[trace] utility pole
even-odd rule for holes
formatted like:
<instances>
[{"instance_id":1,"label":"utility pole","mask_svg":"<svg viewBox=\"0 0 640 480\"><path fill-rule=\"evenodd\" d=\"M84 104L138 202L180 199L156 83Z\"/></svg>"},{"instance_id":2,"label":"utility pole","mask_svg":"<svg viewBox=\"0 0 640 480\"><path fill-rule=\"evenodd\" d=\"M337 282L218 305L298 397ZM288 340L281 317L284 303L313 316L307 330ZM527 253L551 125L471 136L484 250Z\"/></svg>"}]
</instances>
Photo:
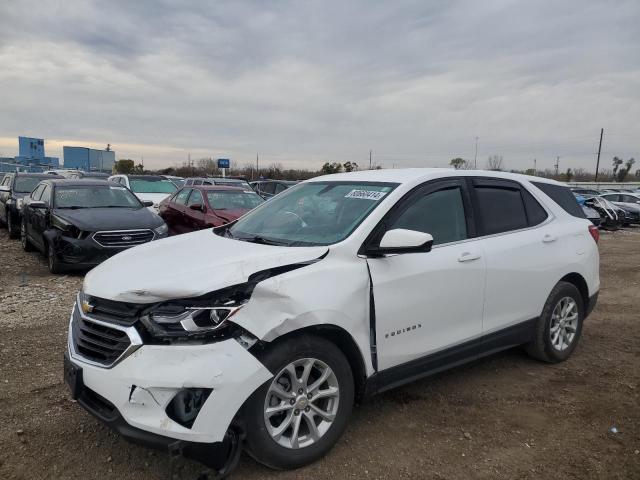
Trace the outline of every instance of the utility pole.
<instances>
[{"instance_id":1,"label":"utility pole","mask_svg":"<svg viewBox=\"0 0 640 480\"><path fill-rule=\"evenodd\" d=\"M256 157L256 179L260 178L259 177L259 155L257 152Z\"/></svg>"},{"instance_id":2,"label":"utility pole","mask_svg":"<svg viewBox=\"0 0 640 480\"><path fill-rule=\"evenodd\" d=\"M602 127L600 136L598 152L597 157L597 162L594 181L597 182L598 178L599 163L600 161L602 143L603 137L603 133L604 129Z\"/></svg>"},{"instance_id":3,"label":"utility pole","mask_svg":"<svg viewBox=\"0 0 640 480\"><path fill-rule=\"evenodd\" d=\"M534 165L534 176L538 175L537 174L537 160L535 157L533 161Z\"/></svg>"},{"instance_id":4,"label":"utility pole","mask_svg":"<svg viewBox=\"0 0 640 480\"><path fill-rule=\"evenodd\" d=\"M478 142L479 138L477 135L475 138L475 145L474 164L474 169L477 169L477 158Z\"/></svg>"},{"instance_id":5,"label":"utility pole","mask_svg":"<svg viewBox=\"0 0 640 480\"><path fill-rule=\"evenodd\" d=\"M557 158L555 166L555 175L558 176L559 172L559 162L560 156L557 156Z\"/></svg>"},{"instance_id":6,"label":"utility pole","mask_svg":"<svg viewBox=\"0 0 640 480\"><path fill-rule=\"evenodd\" d=\"M372 168L372 150L370 150L369 155L369 170L373 169Z\"/></svg>"}]
</instances>

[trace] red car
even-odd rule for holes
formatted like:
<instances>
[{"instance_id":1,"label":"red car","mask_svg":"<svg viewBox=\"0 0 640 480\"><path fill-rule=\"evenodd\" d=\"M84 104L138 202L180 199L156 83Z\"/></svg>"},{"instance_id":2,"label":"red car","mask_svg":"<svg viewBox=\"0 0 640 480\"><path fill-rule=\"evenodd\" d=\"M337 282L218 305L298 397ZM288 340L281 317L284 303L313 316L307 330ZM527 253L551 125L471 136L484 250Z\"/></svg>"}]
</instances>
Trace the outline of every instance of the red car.
<instances>
[{"instance_id":1,"label":"red car","mask_svg":"<svg viewBox=\"0 0 640 480\"><path fill-rule=\"evenodd\" d=\"M170 236L225 224L235 220L264 201L257 193L240 188L215 185L184 187L173 195L160 203L159 214L164 220L168 226Z\"/></svg>"}]
</instances>

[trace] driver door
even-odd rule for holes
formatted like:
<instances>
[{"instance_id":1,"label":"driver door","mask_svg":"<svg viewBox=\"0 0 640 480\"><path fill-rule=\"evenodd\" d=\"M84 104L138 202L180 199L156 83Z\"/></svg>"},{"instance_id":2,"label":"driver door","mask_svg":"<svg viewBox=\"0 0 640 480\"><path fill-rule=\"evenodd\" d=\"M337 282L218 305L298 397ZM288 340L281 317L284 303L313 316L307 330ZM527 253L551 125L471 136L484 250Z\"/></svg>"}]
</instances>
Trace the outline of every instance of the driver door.
<instances>
[{"instance_id":1,"label":"driver door","mask_svg":"<svg viewBox=\"0 0 640 480\"><path fill-rule=\"evenodd\" d=\"M430 182L415 190L399 203L384 220L377 238L378 242L384 232L393 229L407 229L431 234L435 240L431 252L388 255L377 258L368 258L375 308L375 323L378 365L379 371L399 366L409 367L408 375L417 375L433 367L433 362L449 363L457 356L475 356L477 342L481 336L486 267L481 240L474 238L475 230L466 183L459 179Z\"/></svg>"}]
</instances>

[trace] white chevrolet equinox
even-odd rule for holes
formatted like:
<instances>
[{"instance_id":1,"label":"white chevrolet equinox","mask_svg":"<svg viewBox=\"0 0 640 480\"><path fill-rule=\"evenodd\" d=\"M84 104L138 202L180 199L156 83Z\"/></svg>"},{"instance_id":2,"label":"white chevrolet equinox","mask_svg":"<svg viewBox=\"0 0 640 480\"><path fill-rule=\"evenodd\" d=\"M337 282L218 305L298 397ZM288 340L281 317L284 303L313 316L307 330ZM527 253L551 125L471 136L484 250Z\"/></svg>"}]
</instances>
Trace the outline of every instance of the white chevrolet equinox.
<instances>
[{"instance_id":1,"label":"white chevrolet equinox","mask_svg":"<svg viewBox=\"0 0 640 480\"><path fill-rule=\"evenodd\" d=\"M507 348L522 345L533 357L550 363L566 360L577 346L585 319L595 305L599 288L598 230L587 220L568 188L555 181L506 173L434 169L361 171L320 177L298 184L228 225L153 242L119 253L87 274L70 319L64 375L74 397L89 412L130 439L196 458L223 473L231 470L243 445L256 460L276 469L295 468L312 462L326 453L341 437L355 401Z\"/></svg>"}]
</instances>

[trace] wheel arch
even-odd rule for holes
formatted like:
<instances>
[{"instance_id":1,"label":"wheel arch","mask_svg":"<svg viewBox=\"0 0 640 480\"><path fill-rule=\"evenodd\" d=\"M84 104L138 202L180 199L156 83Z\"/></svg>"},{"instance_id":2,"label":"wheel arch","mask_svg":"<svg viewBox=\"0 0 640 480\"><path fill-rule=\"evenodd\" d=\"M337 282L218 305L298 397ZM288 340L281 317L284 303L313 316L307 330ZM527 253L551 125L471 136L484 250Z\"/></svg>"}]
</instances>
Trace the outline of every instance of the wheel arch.
<instances>
[{"instance_id":1,"label":"wheel arch","mask_svg":"<svg viewBox=\"0 0 640 480\"><path fill-rule=\"evenodd\" d=\"M584 312L587 312L589 308L589 292L588 285L584 277L580 274L576 272L571 273L567 274L560 279L559 282L564 282L569 283L573 285L577 288L581 295L582 299Z\"/></svg>"},{"instance_id":2,"label":"wheel arch","mask_svg":"<svg viewBox=\"0 0 640 480\"><path fill-rule=\"evenodd\" d=\"M333 343L342 351L350 365L352 372L354 383L355 400L358 402L364 397L366 381L366 368L364 360L356 342L352 336L344 328L331 324L319 324L305 327L291 331L279 337L272 342L263 344L270 346L278 343L304 334L317 336Z\"/></svg>"}]
</instances>

